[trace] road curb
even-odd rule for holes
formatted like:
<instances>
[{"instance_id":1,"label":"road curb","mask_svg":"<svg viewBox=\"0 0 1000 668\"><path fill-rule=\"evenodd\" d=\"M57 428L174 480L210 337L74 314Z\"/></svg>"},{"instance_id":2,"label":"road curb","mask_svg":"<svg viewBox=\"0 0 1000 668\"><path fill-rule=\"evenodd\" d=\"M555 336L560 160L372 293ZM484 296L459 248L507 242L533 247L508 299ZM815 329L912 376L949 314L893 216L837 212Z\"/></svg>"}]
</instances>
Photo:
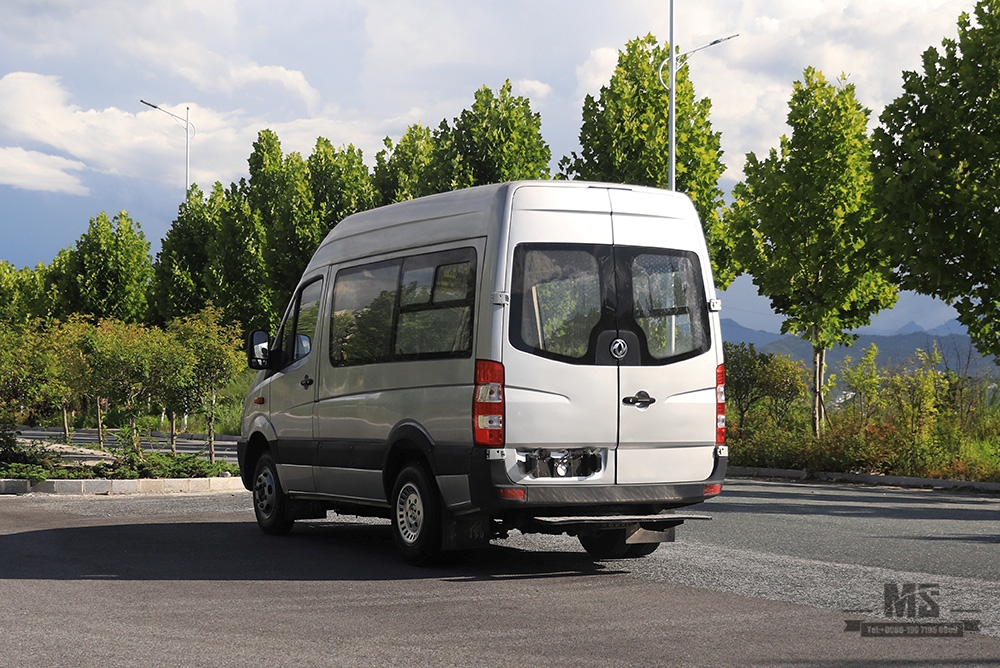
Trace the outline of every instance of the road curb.
<instances>
[{"instance_id":1,"label":"road curb","mask_svg":"<svg viewBox=\"0 0 1000 668\"><path fill-rule=\"evenodd\" d=\"M930 488L939 490L971 491L1000 494L1000 483L980 482L897 476L808 471L808 470L728 466L726 476L760 478L776 478L798 480L817 480L827 482L843 482L876 486L886 486L910 488Z\"/></svg>"},{"instance_id":2,"label":"road curb","mask_svg":"<svg viewBox=\"0 0 1000 668\"><path fill-rule=\"evenodd\" d=\"M225 477L168 479L76 479L72 480L56 479L48 480L35 484L23 479L0 479L0 494L9 495L20 495L32 493L72 495L110 495L204 493L242 491L246 490L239 476Z\"/></svg>"}]
</instances>

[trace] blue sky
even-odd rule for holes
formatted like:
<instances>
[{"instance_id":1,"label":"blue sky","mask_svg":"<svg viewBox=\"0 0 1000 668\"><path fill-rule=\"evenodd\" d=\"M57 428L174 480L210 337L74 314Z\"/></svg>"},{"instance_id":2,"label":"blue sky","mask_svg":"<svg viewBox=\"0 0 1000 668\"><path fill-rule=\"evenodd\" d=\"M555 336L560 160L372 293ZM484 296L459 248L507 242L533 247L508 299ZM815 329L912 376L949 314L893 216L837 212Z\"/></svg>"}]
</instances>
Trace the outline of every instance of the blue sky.
<instances>
[{"instance_id":1,"label":"blue sky","mask_svg":"<svg viewBox=\"0 0 1000 668\"><path fill-rule=\"evenodd\" d=\"M192 180L206 189L217 180L227 184L246 174L246 161L258 130L274 129L286 151L310 152L318 136L361 148L370 166L386 135L396 140L412 122L434 126L471 105L474 91L484 84L496 89L507 78L539 113L555 160L577 149L582 98L609 81L618 50L630 39L650 32L666 41L669 29L669 2L641 0L510 0L469 3L452 0L319 0L279 3L262 0L88 0L5 0L0 38L0 258L21 267L50 262L61 248L72 246L96 214L126 210L141 224L156 253L184 195L185 128L167 115L139 103L144 98L183 118L188 108L195 133L190 142ZM712 125L722 133L727 189L739 179L746 152L765 153L786 130L784 123L792 83L807 65L817 67L831 79L845 72L874 117L899 93L902 70L918 68L923 50L955 35L957 15L974 7L974 0L676 0L675 41L684 52L731 33L740 37L692 55L689 66L697 94L713 99ZM724 295L725 315L747 326L775 330L781 325L745 277ZM912 320L929 329L954 316L946 304L908 295L895 310L879 316L872 326L888 332Z\"/></svg>"}]
</instances>

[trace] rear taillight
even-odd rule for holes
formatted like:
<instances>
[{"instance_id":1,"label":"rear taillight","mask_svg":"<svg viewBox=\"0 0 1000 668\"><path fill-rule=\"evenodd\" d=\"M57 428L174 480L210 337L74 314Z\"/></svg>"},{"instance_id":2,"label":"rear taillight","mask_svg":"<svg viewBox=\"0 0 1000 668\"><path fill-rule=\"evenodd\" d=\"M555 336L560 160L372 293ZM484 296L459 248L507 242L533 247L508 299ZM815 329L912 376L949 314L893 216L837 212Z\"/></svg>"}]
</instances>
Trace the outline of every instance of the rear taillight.
<instances>
[{"instance_id":1,"label":"rear taillight","mask_svg":"<svg viewBox=\"0 0 1000 668\"><path fill-rule=\"evenodd\" d=\"M505 442L504 425L505 406L504 395L504 366L499 362L488 360L476 360L475 385L473 401L473 423L474 445L481 447L503 447Z\"/></svg>"},{"instance_id":2,"label":"rear taillight","mask_svg":"<svg viewBox=\"0 0 1000 668\"><path fill-rule=\"evenodd\" d=\"M716 445L720 446L725 444L726 438L725 397L725 380L724 365L718 365L716 375L716 415L717 419L716 434Z\"/></svg>"}]
</instances>

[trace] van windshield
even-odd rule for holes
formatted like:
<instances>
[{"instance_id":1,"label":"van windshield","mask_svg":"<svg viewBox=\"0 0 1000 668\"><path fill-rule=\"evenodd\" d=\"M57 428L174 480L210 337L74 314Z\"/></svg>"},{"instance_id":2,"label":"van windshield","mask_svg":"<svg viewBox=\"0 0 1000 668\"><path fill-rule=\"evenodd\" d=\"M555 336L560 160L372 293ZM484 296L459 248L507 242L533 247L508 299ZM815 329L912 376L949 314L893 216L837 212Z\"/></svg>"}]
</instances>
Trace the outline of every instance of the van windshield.
<instances>
[{"instance_id":1,"label":"van windshield","mask_svg":"<svg viewBox=\"0 0 1000 668\"><path fill-rule=\"evenodd\" d=\"M635 359L645 365L663 364L701 354L710 348L707 305L699 260L696 254L679 250L599 245L543 244L521 244L515 250L512 283L510 335L512 346L530 353L575 364L597 364L602 354L594 346L604 333L631 332L638 340L641 355Z\"/></svg>"}]
</instances>

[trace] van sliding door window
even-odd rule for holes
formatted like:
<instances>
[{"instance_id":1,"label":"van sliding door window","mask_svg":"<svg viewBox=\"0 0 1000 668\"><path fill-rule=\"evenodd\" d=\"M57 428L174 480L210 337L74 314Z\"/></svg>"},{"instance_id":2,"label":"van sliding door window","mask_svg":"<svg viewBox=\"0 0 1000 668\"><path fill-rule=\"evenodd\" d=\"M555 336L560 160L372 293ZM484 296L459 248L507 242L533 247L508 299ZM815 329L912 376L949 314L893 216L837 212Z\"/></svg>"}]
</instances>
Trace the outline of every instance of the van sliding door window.
<instances>
[{"instance_id":1,"label":"van sliding door window","mask_svg":"<svg viewBox=\"0 0 1000 668\"><path fill-rule=\"evenodd\" d=\"M342 270L338 273L334 287L334 301L331 317L330 357L333 364L341 366L383 362L391 359L391 338L399 273L401 261L395 260Z\"/></svg>"},{"instance_id":2,"label":"van sliding door window","mask_svg":"<svg viewBox=\"0 0 1000 668\"><path fill-rule=\"evenodd\" d=\"M420 255L345 269L338 272L334 287L334 302L331 318L330 360L335 367L394 361L471 356L476 267L475 249L465 249Z\"/></svg>"},{"instance_id":3,"label":"van sliding door window","mask_svg":"<svg viewBox=\"0 0 1000 668\"><path fill-rule=\"evenodd\" d=\"M399 313L394 352L397 359L419 359L431 357L465 357L471 355L471 341L475 278L475 252L471 248L456 251L411 257L404 261L401 280Z\"/></svg>"}]
</instances>

